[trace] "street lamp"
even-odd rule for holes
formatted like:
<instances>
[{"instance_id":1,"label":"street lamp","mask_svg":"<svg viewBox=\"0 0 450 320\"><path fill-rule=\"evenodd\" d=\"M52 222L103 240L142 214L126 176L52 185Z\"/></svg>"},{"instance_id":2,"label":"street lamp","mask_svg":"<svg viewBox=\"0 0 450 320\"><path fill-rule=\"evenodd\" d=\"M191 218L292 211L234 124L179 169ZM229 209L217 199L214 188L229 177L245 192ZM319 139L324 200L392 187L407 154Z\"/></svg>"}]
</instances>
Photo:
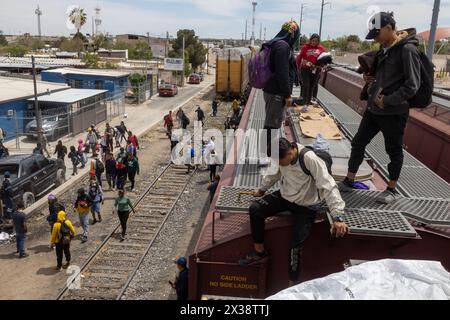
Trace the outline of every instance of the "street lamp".
<instances>
[{"instance_id":1,"label":"street lamp","mask_svg":"<svg viewBox=\"0 0 450 320\"><path fill-rule=\"evenodd\" d=\"M323 14L324 6L329 5L330 5L330 9L331 7L331 2L326 2L325 4L325 0L322 0L321 9L320 25L319 34L320 39L321 37L322 30Z\"/></svg>"}]
</instances>

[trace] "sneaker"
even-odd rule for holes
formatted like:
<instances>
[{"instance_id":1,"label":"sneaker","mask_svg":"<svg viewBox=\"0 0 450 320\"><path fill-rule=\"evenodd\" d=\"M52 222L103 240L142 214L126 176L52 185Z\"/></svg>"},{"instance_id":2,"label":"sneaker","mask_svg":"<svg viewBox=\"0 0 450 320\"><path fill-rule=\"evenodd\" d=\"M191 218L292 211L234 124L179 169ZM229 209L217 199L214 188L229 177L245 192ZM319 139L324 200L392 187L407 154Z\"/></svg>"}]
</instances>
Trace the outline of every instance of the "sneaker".
<instances>
[{"instance_id":1,"label":"sneaker","mask_svg":"<svg viewBox=\"0 0 450 320\"><path fill-rule=\"evenodd\" d=\"M93 222L92 220L91 225L93 225L97 223L98 222L97 219L93 219Z\"/></svg>"},{"instance_id":2,"label":"sneaker","mask_svg":"<svg viewBox=\"0 0 450 320\"><path fill-rule=\"evenodd\" d=\"M243 258L239 260L239 265L244 267L247 266L252 265L258 262L259 262L268 256L267 250L260 253L254 250L253 250Z\"/></svg>"},{"instance_id":3,"label":"sneaker","mask_svg":"<svg viewBox=\"0 0 450 320\"><path fill-rule=\"evenodd\" d=\"M81 243L84 243L88 241L88 239L84 237L81 239Z\"/></svg>"},{"instance_id":4,"label":"sneaker","mask_svg":"<svg viewBox=\"0 0 450 320\"><path fill-rule=\"evenodd\" d=\"M306 113L310 110L309 109L308 105L307 105L303 106L303 108L301 109L301 113Z\"/></svg>"},{"instance_id":5,"label":"sneaker","mask_svg":"<svg viewBox=\"0 0 450 320\"><path fill-rule=\"evenodd\" d=\"M59 272L62 271L62 267L57 266L53 268L55 269L54 270Z\"/></svg>"},{"instance_id":6,"label":"sneaker","mask_svg":"<svg viewBox=\"0 0 450 320\"><path fill-rule=\"evenodd\" d=\"M347 179L342 180L344 181L337 182L337 185L340 192L350 192L356 189L353 185L353 182Z\"/></svg>"},{"instance_id":7,"label":"sneaker","mask_svg":"<svg viewBox=\"0 0 450 320\"><path fill-rule=\"evenodd\" d=\"M63 269L67 269L70 265L70 262L66 262L62 267Z\"/></svg>"},{"instance_id":8,"label":"sneaker","mask_svg":"<svg viewBox=\"0 0 450 320\"><path fill-rule=\"evenodd\" d=\"M120 242L123 242L125 239L125 237L122 233L120 236Z\"/></svg>"},{"instance_id":9,"label":"sneaker","mask_svg":"<svg viewBox=\"0 0 450 320\"><path fill-rule=\"evenodd\" d=\"M389 204L392 203L402 197L401 196L396 190L394 190L396 189L392 190L387 189L379 195L376 199L377 202L385 204Z\"/></svg>"},{"instance_id":10,"label":"sneaker","mask_svg":"<svg viewBox=\"0 0 450 320\"><path fill-rule=\"evenodd\" d=\"M21 255L20 254L19 258L24 258L29 256L29 254L25 253Z\"/></svg>"},{"instance_id":11,"label":"sneaker","mask_svg":"<svg viewBox=\"0 0 450 320\"><path fill-rule=\"evenodd\" d=\"M102 219L100 215L99 216L98 221L99 223L102 222Z\"/></svg>"}]
</instances>

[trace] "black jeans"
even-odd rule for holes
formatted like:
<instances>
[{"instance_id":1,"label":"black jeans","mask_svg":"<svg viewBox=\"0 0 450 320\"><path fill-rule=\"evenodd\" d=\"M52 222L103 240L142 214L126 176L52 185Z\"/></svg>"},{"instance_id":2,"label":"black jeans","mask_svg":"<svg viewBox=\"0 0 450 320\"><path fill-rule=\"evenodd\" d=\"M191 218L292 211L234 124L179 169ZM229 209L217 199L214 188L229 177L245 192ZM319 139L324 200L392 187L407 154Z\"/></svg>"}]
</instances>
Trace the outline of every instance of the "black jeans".
<instances>
[{"instance_id":1,"label":"black jeans","mask_svg":"<svg viewBox=\"0 0 450 320\"><path fill-rule=\"evenodd\" d=\"M106 177L109 187L115 188L116 182L116 174L114 173L106 173Z\"/></svg>"},{"instance_id":2,"label":"black jeans","mask_svg":"<svg viewBox=\"0 0 450 320\"><path fill-rule=\"evenodd\" d=\"M101 179L102 173L97 172L95 173L97 180L97 182L100 187L102 187L102 177Z\"/></svg>"},{"instance_id":3,"label":"black jeans","mask_svg":"<svg viewBox=\"0 0 450 320\"><path fill-rule=\"evenodd\" d=\"M314 75L310 69L302 68L300 73L301 75L303 87L302 89L303 95L303 105L309 105L313 96L315 87L318 80L318 70Z\"/></svg>"},{"instance_id":4,"label":"black jeans","mask_svg":"<svg viewBox=\"0 0 450 320\"><path fill-rule=\"evenodd\" d=\"M389 156L390 162L388 165L389 179L395 181L399 179L403 163L403 144L404 132L409 115L408 113L397 115L377 115L367 110L366 110L361 121L358 131L352 141L352 148L348 166L348 171L352 173L356 173L364 158L365 148L377 134L381 131L384 137L385 143L385 149Z\"/></svg>"},{"instance_id":5,"label":"black jeans","mask_svg":"<svg viewBox=\"0 0 450 320\"><path fill-rule=\"evenodd\" d=\"M260 244L264 243L264 239L265 219L275 215L283 211L290 211L294 220L293 231L293 236L289 256L289 279L294 282L298 280L301 264L301 255L304 242L308 237L315 219L316 211L306 207L300 206L294 203L288 201L282 197L280 191L273 192L275 193L268 194L252 203L249 209L250 215L251 232L254 243Z\"/></svg>"},{"instance_id":6,"label":"black jeans","mask_svg":"<svg viewBox=\"0 0 450 320\"><path fill-rule=\"evenodd\" d=\"M128 179L130 180L131 184L131 190L133 190L135 185L135 178L136 172L128 172Z\"/></svg>"},{"instance_id":7,"label":"black jeans","mask_svg":"<svg viewBox=\"0 0 450 320\"><path fill-rule=\"evenodd\" d=\"M68 244L63 244L59 242L55 244L55 250L57 258L57 267L60 268L62 267L63 253L65 257L67 262L70 262L71 258L70 247L70 243Z\"/></svg>"},{"instance_id":8,"label":"black jeans","mask_svg":"<svg viewBox=\"0 0 450 320\"><path fill-rule=\"evenodd\" d=\"M216 173L217 165L215 164L213 165L209 165L210 173L210 181L214 181L215 175L216 177Z\"/></svg>"},{"instance_id":9,"label":"black jeans","mask_svg":"<svg viewBox=\"0 0 450 320\"><path fill-rule=\"evenodd\" d=\"M120 222L122 230L122 235L125 236L127 227L127 221L129 217L129 211L118 211L118 215Z\"/></svg>"}]
</instances>

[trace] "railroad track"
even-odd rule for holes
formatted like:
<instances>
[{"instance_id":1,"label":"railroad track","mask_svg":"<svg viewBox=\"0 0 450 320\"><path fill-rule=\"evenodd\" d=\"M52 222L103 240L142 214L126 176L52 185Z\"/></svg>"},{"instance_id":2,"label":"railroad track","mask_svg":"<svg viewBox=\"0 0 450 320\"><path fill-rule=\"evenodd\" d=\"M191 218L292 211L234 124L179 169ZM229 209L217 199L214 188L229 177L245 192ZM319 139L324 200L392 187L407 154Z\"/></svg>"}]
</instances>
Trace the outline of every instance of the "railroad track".
<instances>
[{"instance_id":1,"label":"railroad track","mask_svg":"<svg viewBox=\"0 0 450 320\"><path fill-rule=\"evenodd\" d=\"M169 163L152 182L144 181L140 184L147 184L143 193L133 203L136 213L131 213L127 225L127 238L121 242L120 237L121 228L119 223L88 258L77 271L78 275L73 274L67 284L60 292L56 298L58 300L118 300L122 297L161 230L196 171L195 168L190 174L186 174L186 166L179 166ZM205 129L223 126L224 117L208 117L205 123Z\"/></svg>"}]
</instances>

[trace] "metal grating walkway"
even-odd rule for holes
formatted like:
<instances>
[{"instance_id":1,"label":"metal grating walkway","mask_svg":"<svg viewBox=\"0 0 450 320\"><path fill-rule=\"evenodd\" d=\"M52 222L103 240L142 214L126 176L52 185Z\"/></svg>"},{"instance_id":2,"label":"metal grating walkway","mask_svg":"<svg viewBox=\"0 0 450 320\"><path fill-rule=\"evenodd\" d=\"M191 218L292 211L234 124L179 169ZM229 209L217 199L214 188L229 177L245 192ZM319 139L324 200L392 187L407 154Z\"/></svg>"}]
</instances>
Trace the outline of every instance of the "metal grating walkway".
<instances>
[{"instance_id":1,"label":"metal grating walkway","mask_svg":"<svg viewBox=\"0 0 450 320\"><path fill-rule=\"evenodd\" d=\"M398 183L398 189L403 195L411 197L420 197L450 199L450 185L422 163L406 151L404 149L404 165L401 177ZM332 114L339 123L344 131L352 138L354 137L357 132L361 118L359 114L337 98L324 88L320 86L318 96L322 106L331 114ZM387 165L389 162L389 158L385 151L384 142L384 138L380 132L366 148L366 152L374 161L378 165L380 170L387 178L388 174Z\"/></svg>"}]
</instances>

